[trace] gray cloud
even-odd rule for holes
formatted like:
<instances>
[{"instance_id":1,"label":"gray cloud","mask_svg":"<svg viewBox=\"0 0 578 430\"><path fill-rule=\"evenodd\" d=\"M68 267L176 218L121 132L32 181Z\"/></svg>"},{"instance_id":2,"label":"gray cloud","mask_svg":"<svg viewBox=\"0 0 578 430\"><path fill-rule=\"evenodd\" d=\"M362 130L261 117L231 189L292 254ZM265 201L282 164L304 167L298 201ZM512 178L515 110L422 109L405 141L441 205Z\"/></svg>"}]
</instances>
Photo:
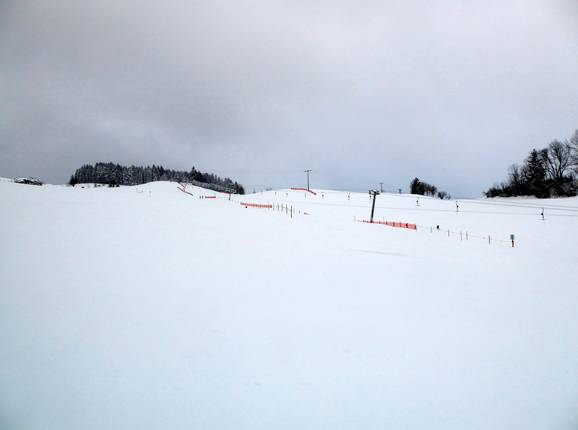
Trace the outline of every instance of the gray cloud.
<instances>
[{"instance_id":1,"label":"gray cloud","mask_svg":"<svg viewBox=\"0 0 578 430\"><path fill-rule=\"evenodd\" d=\"M111 0L97 2L8 0L0 1L0 176L34 175L61 183L82 163L108 160L133 164L159 163L174 168L196 167L239 179L249 187L288 186L303 180L302 169L312 167L315 186L363 189L382 180L390 187L405 186L415 174L457 195L477 195L494 181L503 177L507 165L524 157L528 150L568 136L578 125L578 8L575 1L454 2L398 1L220 1L200 2L169 0L164 2Z\"/></svg>"}]
</instances>

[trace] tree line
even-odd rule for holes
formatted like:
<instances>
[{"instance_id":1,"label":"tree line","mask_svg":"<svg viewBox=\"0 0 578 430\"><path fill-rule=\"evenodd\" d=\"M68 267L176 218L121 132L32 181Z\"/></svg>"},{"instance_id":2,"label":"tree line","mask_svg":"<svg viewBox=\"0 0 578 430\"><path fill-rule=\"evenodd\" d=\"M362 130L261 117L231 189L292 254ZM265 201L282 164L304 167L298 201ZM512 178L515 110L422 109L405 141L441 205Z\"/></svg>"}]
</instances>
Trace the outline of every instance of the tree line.
<instances>
[{"instance_id":1,"label":"tree line","mask_svg":"<svg viewBox=\"0 0 578 430\"><path fill-rule=\"evenodd\" d=\"M540 198L545 198L561 196L573 196L577 195L578 183L575 176L578 171L578 130L576 130L570 139L564 141L554 140L546 148L538 149L533 149L521 164L512 164L508 169L508 179L504 182L493 186L484 193L488 197L533 196Z\"/></svg>"},{"instance_id":2,"label":"tree line","mask_svg":"<svg viewBox=\"0 0 578 430\"><path fill-rule=\"evenodd\" d=\"M447 192L439 190L436 186L422 181L416 177L410 183L410 193L420 195L426 195L443 199L451 199L451 196Z\"/></svg>"},{"instance_id":3,"label":"tree line","mask_svg":"<svg viewBox=\"0 0 578 430\"><path fill-rule=\"evenodd\" d=\"M222 178L211 173L204 173L199 171L192 167L190 171L182 171L166 169L162 166L132 166L128 167L113 163L107 163L99 162L93 165L85 165L80 168L71 176L69 184L73 186L78 183L88 183L105 184L110 186L129 185L138 185L150 182L159 181L169 181L184 182L222 192L241 194L245 193L243 186L237 182L232 181L230 178Z\"/></svg>"}]
</instances>

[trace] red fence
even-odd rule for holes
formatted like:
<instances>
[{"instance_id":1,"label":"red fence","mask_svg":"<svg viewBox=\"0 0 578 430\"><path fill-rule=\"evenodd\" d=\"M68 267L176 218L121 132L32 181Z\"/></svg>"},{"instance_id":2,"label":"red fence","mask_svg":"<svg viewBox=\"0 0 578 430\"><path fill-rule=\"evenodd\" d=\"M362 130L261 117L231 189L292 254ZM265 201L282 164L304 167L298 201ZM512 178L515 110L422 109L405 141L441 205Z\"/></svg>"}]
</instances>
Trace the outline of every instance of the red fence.
<instances>
[{"instance_id":1,"label":"red fence","mask_svg":"<svg viewBox=\"0 0 578 430\"><path fill-rule=\"evenodd\" d=\"M317 195L317 193L311 190L304 188L302 188L292 187L291 190L296 191L303 191L308 192L314 195Z\"/></svg>"},{"instance_id":2,"label":"red fence","mask_svg":"<svg viewBox=\"0 0 578 430\"><path fill-rule=\"evenodd\" d=\"M271 209L273 205L269 204L260 204L250 203L240 202L240 204L246 208L251 207L260 208L264 208Z\"/></svg>"}]
</instances>

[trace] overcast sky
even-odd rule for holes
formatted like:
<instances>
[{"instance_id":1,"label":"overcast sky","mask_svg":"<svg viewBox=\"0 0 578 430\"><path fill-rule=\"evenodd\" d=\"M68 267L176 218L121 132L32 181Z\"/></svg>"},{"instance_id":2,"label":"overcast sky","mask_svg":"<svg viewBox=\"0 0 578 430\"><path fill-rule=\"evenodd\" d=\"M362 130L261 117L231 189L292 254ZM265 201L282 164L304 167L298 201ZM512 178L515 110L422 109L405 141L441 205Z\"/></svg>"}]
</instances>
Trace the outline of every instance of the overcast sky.
<instances>
[{"instance_id":1,"label":"overcast sky","mask_svg":"<svg viewBox=\"0 0 578 430\"><path fill-rule=\"evenodd\" d=\"M524 158L531 148L545 146L550 140L568 138L578 126L578 0L502 1L366 1L362 0L288 1L99 0L0 0L0 176L36 176L53 183L64 183L80 164L104 161L141 165L154 163L177 169L196 168L240 180L248 189L304 185L306 167L312 169L312 186L362 190L382 182L390 189L405 188L415 175L457 196L477 196L493 182L503 179L508 165Z\"/></svg>"}]
</instances>

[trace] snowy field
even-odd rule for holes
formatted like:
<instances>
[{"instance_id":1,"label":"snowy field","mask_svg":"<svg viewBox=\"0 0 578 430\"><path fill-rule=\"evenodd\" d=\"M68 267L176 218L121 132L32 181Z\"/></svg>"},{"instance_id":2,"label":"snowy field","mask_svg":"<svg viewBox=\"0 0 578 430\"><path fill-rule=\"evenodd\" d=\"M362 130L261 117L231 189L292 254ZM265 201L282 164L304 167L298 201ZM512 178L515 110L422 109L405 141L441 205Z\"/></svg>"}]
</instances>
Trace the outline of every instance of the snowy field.
<instances>
[{"instance_id":1,"label":"snowy field","mask_svg":"<svg viewBox=\"0 0 578 430\"><path fill-rule=\"evenodd\" d=\"M153 183L138 187L102 188L35 187L0 181L0 430L205 429L578 429L578 199L534 200L470 201L443 201L406 195L378 195L375 219L418 223L418 231L355 222L369 217L369 195L326 191L313 195L300 191L281 190L232 197L188 186L189 195L178 190L176 183ZM293 206L293 217L284 211L241 206L239 202ZM516 248L510 247L509 234L516 234ZM539 215L544 204L545 220Z\"/></svg>"}]
</instances>

